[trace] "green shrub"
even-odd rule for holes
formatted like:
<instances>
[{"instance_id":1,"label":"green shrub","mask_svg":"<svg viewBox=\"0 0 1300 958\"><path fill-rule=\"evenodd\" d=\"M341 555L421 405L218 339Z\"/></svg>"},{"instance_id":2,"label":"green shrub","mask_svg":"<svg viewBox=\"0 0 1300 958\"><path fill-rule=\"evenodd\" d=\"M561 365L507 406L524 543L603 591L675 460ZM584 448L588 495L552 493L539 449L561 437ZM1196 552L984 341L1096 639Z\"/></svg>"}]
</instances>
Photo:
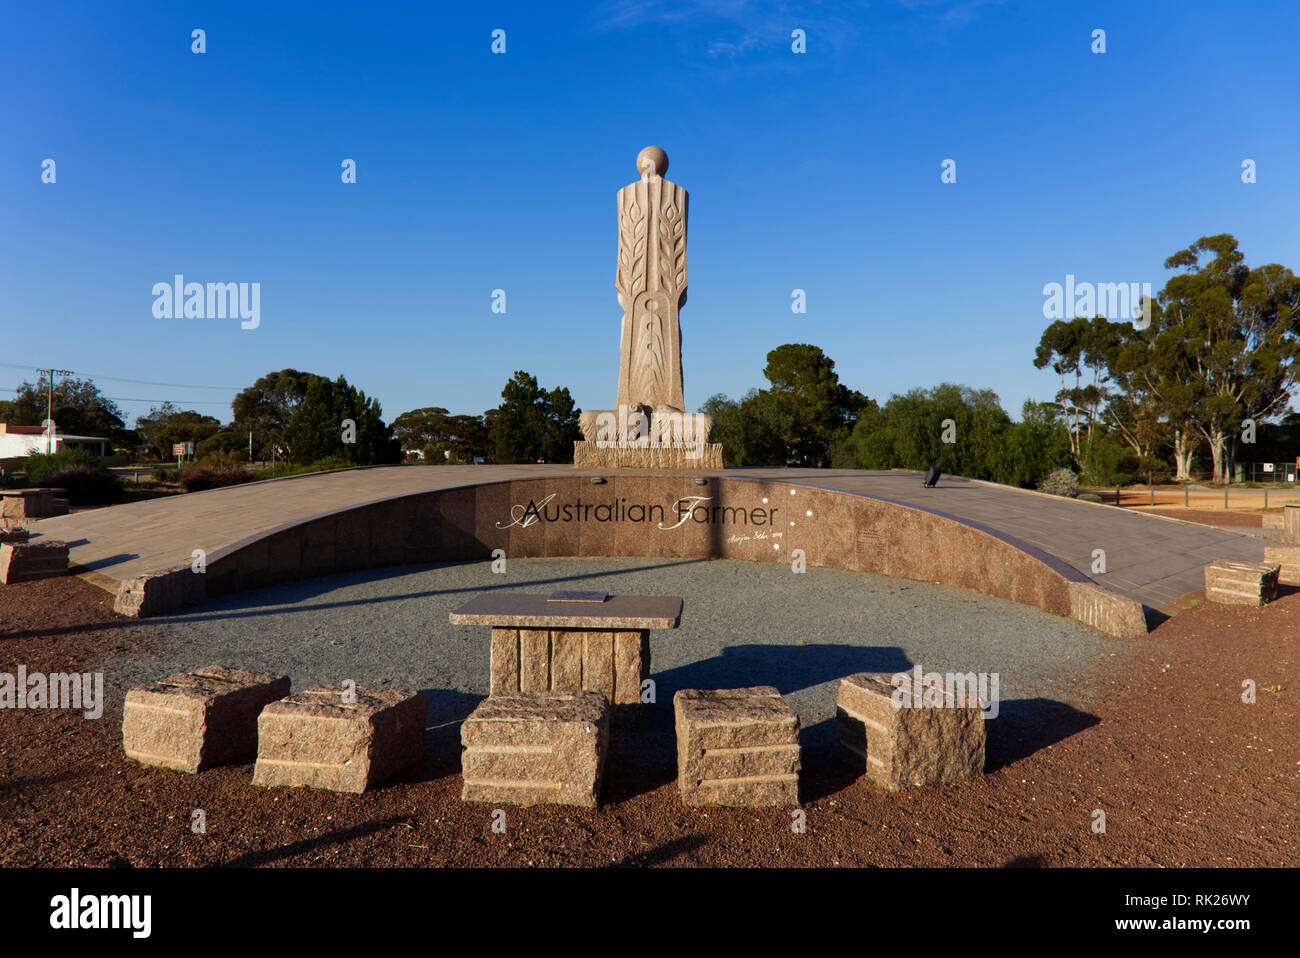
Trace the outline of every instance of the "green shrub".
<instances>
[{"instance_id":1,"label":"green shrub","mask_svg":"<svg viewBox=\"0 0 1300 958\"><path fill-rule=\"evenodd\" d=\"M224 456L215 455L205 457L196 464L182 467L179 478L181 487L187 492L194 492L234 485L255 481L256 477L240 464Z\"/></svg>"},{"instance_id":2,"label":"green shrub","mask_svg":"<svg viewBox=\"0 0 1300 958\"><path fill-rule=\"evenodd\" d=\"M1162 484L1170 482L1174 473L1169 462L1154 456L1145 456L1137 459L1133 472L1140 480L1149 478L1152 484Z\"/></svg>"},{"instance_id":3,"label":"green shrub","mask_svg":"<svg viewBox=\"0 0 1300 958\"><path fill-rule=\"evenodd\" d=\"M1072 497L1077 494L1078 486L1078 476L1071 470L1067 468L1061 468L1053 471L1040 481L1037 487L1039 491L1054 495Z\"/></svg>"},{"instance_id":4,"label":"green shrub","mask_svg":"<svg viewBox=\"0 0 1300 958\"><path fill-rule=\"evenodd\" d=\"M312 463L307 467L307 471L325 471L343 468L355 468L358 464L340 456L330 456Z\"/></svg>"},{"instance_id":5,"label":"green shrub","mask_svg":"<svg viewBox=\"0 0 1300 958\"><path fill-rule=\"evenodd\" d=\"M199 441L196 446L196 454L202 459L215 455L242 462L248 462L249 441L247 432L238 433L227 430L218 432Z\"/></svg>"},{"instance_id":6,"label":"green shrub","mask_svg":"<svg viewBox=\"0 0 1300 958\"><path fill-rule=\"evenodd\" d=\"M84 450L71 449L59 451L51 455L41 454L33 454L27 458L26 467L27 484L33 487L49 485L48 478L53 474L70 467L77 466L93 469L102 469L102 462L99 456Z\"/></svg>"},{"instance_id":7,"label":"green shrub","mask_svg":"<svg viewBox=\"0 0 1300 958\"><path fill-rule=\"evenodd\" d=\"M347 468L356 468L357 464L341 457L333 456L307 464L302 464L286 466L277 464L274 468L268 467L257 471L256 477L261 480Z\"/></svg>"},{"instance_id":8,"label":"green shrub","mask_svg":"<svg viewBox=\"0 0 1300 958\"><path fill-rule=\"evenodd\" d=\"M1102 433L1096 433L1082 445L1078 461L1080 469L1080 480L1085 486L1104 487L1130 484L1134 479L1141 462L1133 451Z\"/></svg>"},{"instance_id":9,"label":"green shrub","mask_svg":"<svg viewBox=\"0 0 1300 958\"><path fill-rule=\"evenodd\" d=\"M68 466L44 477L40 485L47 487L62 488L70 505L106 505L121 502L125 494L122 483L115 475L100 467L79 464Z\"/></svg>"},{"instance_id":10,"label":"green shrub","mask_svg":"<svg viewBox=\"0 0 1300 958\"><path fill-rule=\"evenodd\" d=\"M164 483L171 483L176 481L177 475L177 469L160 464L152 467L150 473L151 477L155 482Z\"/></svg>"},{"instance_id":11,"label":"green shrub","mask_svg":"<svg viewBox=\"0 0 1300 958\"><path fill-rule=\"evenodd\" d=\"M1095 493L1081 493L1076 496L1077 500L1096 503L1100 503L1103 501L1101 496Z\"/></svg>"}]
</instances>

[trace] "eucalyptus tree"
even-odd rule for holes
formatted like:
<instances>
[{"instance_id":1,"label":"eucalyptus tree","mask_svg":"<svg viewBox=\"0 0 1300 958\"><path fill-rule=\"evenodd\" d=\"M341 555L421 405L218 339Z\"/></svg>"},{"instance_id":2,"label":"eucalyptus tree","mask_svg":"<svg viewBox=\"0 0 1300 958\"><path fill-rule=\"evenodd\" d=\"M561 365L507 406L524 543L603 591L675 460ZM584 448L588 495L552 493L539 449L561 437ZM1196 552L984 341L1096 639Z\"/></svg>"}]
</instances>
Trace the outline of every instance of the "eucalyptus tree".
<instances>
[{"instance_id":1,"label":"eucalyptus tree","mask_svg":"<svg viewBox=\"0 0 1300 958\"><path fill-rule=\"evenodd\" d=\"M1045 329L1036 350L1034 364L1038 369L1049 367L1059 375L1061 387L1054 398L1060 406L1069 433L1071 454L1077 459L1081 457L1081 449L1091 438L1109 394L1106 385L1107 360L1114 342L1114 335L1106 318L1098 316L1091 319L1080 317L1070 320L1056 320Z\"/></svg>"},{"instance_id":2,"label":"eucalyptus tree","mask_svg":"<svg viewBox=\"0 0 1300 958\"><path fill-rule=\"evenodd\" d=\"M1227 481L1232 455L1245 420L1260 422L1283 415L1294 392L1300 367L1300 282L1291 270L1277 264L1248 268L1233 236L1222 234L1203 238L1165 260L1165 267L1182 271L1169 279L1158 297L1159 318L1147 380L1159 384L1159 394L1170 422L1194 432L1209 445L1215 481Z\"/></svg>"}]
</instances>

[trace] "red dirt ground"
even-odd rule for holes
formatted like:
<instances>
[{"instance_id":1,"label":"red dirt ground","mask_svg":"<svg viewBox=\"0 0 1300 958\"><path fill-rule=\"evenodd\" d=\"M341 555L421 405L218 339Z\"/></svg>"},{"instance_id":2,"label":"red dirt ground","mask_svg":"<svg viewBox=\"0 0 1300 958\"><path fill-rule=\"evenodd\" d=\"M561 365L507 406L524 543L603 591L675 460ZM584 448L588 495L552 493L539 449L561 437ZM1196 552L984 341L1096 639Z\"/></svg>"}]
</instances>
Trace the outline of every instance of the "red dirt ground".
<instances>
[{"instance_id":1,"label":"red dirt ground","mask_svg":"<svg viewBox=\"0 0 1300 958\"><path fill-rule=\"evenodd\" d=\"M1178 507L1151 507L1132 507L1137 511L1149 514L1160 515L1202 524L1218 526L1234 526L1249 529L1262 529L1263 515L1259 513L1253 513L1217 510L1191 510Z\"/></svg>"},{"instance_id":2,"label":"red dirt ground","mask_svg":"<svg viewBox=\"0 0 1300 958\"><path fill-rule=\"evenodd\" d=\"M671 767L633 775L613 756L600 810L551 806L508 808L506 834L493 834L488 806L461 803L456 761L431 757L365 796L253 787L250 763L189 775L140 766L121 754L119 702L97 722L59 711L0 711L0 864L116 866L207 865L379 866L596 865L855 866L970 865L991 866L1289 866L1300 862L1296 796L1300 781L1300 590L1287 594L1263 610L1202 604L1162 624L1141 646L1133 666L1093 688L1091 716L1054 704L1031 722L1004 716L989 725L989 771L980 781L887 794L850 776L820 753L805 752L803 782L807 832L793 834L789 810L689 809L679 803ZM109 595L73 577L0 588L0 672L110 669L112 652L146 641L137 624L113 617ZM189 830L194 807L206 811L206 834ZM1245 678L1257 684L1255 705L1240 700ZM1095 808L1106 812L1106 833L1092 832Z\"/></svg>"}]
</instances>

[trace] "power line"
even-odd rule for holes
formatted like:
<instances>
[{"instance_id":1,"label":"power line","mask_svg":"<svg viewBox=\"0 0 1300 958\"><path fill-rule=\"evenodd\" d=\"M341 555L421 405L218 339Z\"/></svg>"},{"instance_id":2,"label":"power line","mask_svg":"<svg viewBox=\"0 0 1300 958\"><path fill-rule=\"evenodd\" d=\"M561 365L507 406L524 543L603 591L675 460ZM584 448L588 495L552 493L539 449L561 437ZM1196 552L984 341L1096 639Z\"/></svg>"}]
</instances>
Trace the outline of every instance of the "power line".
<instances>
[{"instance_id":1,"label":"power line","mask_svg":"<svg viewBox=\"0 0 1300 958\"><path fill-rule=\"evenodd\" d=\"M176 404L174 400L160 399L152 399L125 397L118 397L102 396L101 398L115 402L135 402L159 404L169 402ZM212 404L229 406L231 404L225 400L220 401L210 400L203 401L193 400L186 400L182 403L187 405L196 404ZM17 394L19 390L0 387L0 391L8 393L13 393Z\"/></svg>"},{"instance_id":2,"label":"power line","mask_svg":"<svg viewBox=\"0 0 1300 958\"><path fill-rule=\"evenodd\" d=\"M236 392L240 391L240 387L214 386L157 382L102 375L90 373L85 373L86 377L93 380L101 379L105 380L173 388L218 390Z\"/></svg>"},{"instance_id":3,"label":"power line","mask_svg":"<svg viewBox=\"0 0 1300 958\"><path fill-rule=\"evenodd\" d=\"M97 374L87 372L83 374L86 378L94 380L98 379L173 388L220 390L238 392L240 387L196 385L149 381ZM32 370L38 372L45 371L31 365L8 363L0 363L0 366Z\"/></svg>"}]
</instances>

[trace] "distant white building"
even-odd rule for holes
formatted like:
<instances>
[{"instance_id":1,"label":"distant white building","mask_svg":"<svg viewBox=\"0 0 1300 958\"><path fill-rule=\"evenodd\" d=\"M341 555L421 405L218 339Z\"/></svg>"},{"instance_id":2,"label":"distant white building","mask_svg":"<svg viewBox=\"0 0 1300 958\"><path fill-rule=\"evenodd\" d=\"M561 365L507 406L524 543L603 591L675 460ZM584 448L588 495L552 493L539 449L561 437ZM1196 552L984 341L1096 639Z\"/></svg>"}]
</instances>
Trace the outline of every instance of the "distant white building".
<instances>
[{"instance_id":1,"label":"distant white building","mask_svg":"<svg viewBox=\"0 0 1300 958\"><path fill-rule=\"evenodd\" d=\"M84 449L102 456L108 454L110 440L103 437L72 435L55 430L52 439L47 436L47 430L41 426L21 426L0 422L0 459L5 458L25 457L37 453L46 453L48 446L52 445L51 453L71 449Z\"/></svg>"}]
</instances>

